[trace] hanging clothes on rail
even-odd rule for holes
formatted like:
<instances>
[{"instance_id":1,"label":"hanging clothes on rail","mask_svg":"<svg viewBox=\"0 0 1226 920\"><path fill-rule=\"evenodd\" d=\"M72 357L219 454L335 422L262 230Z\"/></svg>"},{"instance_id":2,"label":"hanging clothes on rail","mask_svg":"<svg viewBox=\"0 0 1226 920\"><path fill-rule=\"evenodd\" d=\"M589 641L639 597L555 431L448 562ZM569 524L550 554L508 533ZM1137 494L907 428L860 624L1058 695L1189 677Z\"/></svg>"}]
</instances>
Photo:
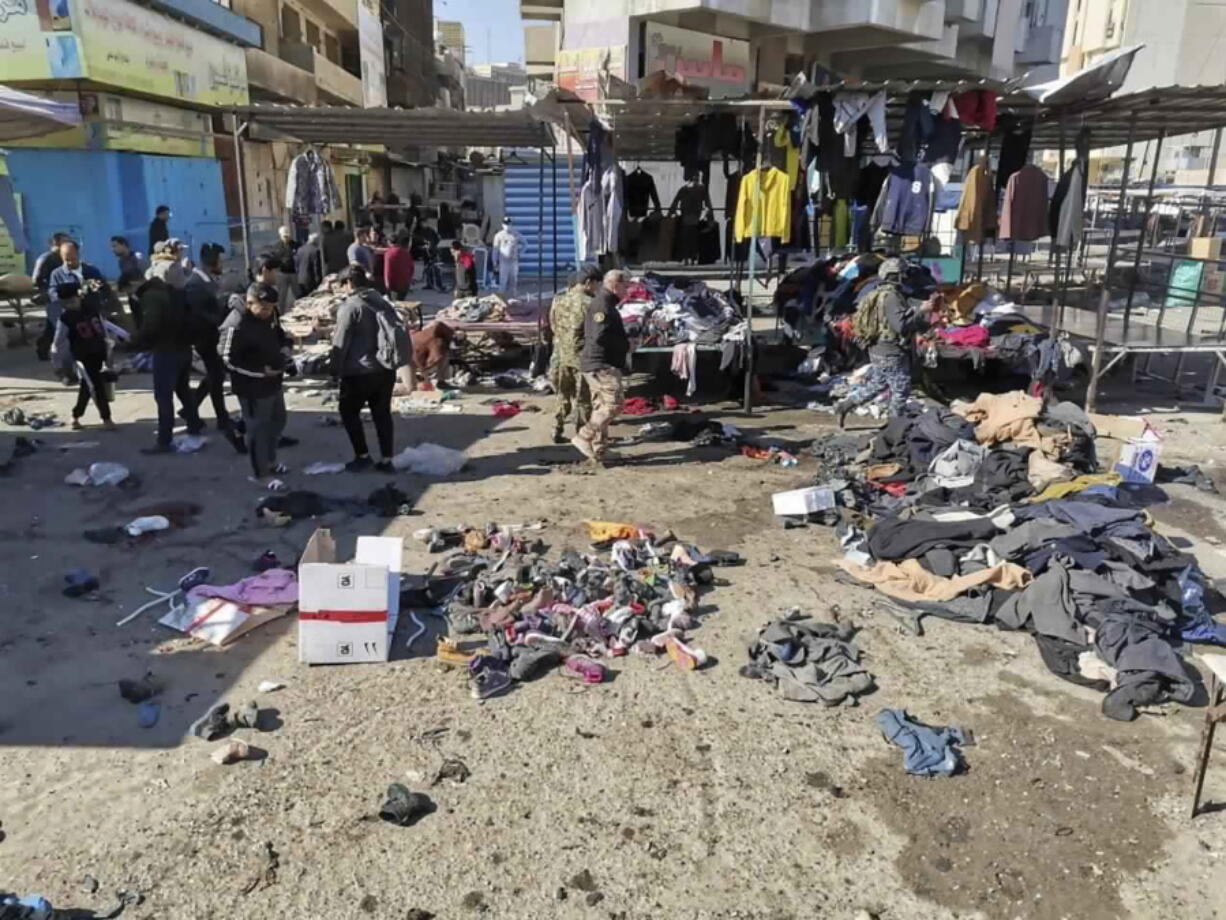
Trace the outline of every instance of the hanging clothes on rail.
<instances>
[{"instance_id":1,"label":"hanging clothes on rail","mask_svg":"<svg viewBox=\"0 0 1226 920\"><path fill-rule=\"evenodd\" d=\"M815 104L808 114L807 132L811 143L817 146L820 165L831 197L849 199L854 197L859 173L859 157L845 155L843 138L835 127L835 108L832 95L827 92L817 95Z\"/></svg>"},{"instance_id":2,"label":"hanging clothes on rail","mask_svg":"<svg viewBox=\"0 0 1226 920\"><path fill-rule=\"evenodd\" d=\"M1023 126L1013 115L1002 115L999 120L1002 130L1002 138L998 161L997 190L1005 190L1011 177L1030 161L1030 152L1032 133L1030 125Z\"/></svg>"},{"instance_id":3,"label":"hanging clothes on rail","mask_svg":"<svg viewBox=\"0 0 1226 920\"><path fill-rule=\"evenodd\" d=\"M999 237L1003 239L1029 241L1048 235L1048 178L1042 170L1031 164L1024 166L1011 177L1006 188L1001 216Z\"/></svg>"},{"instance_id":4,"label":"hanging clothes on rail","mask_svg":"<svg viewBox=\"0 0 1226 920\"><path fill-rule=\"evenodd\" d=\"M961 200L955 218L955 228L963 233L965 242L982 243L988 236L995 236L997 221L996 197L994 181L987 157L981 157L980 161L970 170L964 183Z\"/></svg>"},{"instance_id":5,"label":"hanging clothes on rail","mask_svg":"<svg viewBox=\"0 0 1226 920\"><path fill-rule=\"evenodd\" d=\"M657 212L662 209L654 177L639 166L624 176L623 185L625 209L628 217L638 219L647 216L650 207Z\"/></svg>"},{"instance_id":6,"label":"hanging clothes on rail","mask_svg":"<svg viewBox=\"0 0 1226 920\"><path fill-rule=\"evenodd\" d=\"M997 94L989 90L973 90L953 95L952 100L963 124L981 127L989 134L995 130L997 118Z\"/></svg>"},{"instance_id":7,"label":"hanging clothes on rail","mask_svg":"<svg viewBox=\"0 0 1226 920\"><path fill-rule=\"evenodd\" d=\"M868 116L878 150L883 153L888 152L890 148L886 125L886 95L883 91L875 94L856 92L839 92L834 98L834 130L844 137L844 155L850 157L857 155L857 136L856 127L861 117Z\"/></svg>"},{"instance_id":8,"label":"hanging clothes on rail","mask_svg":"<svg viewBox=\"0 0 1226 920\"><path fill-rule=\"evenodd\" d=\"M293 159L289 167L285 199L292 213L296 215L312 216L326 214L341 208L342 204L331 167L318 151L313 148L309 148Z\"/></svg>"}]
</instances>

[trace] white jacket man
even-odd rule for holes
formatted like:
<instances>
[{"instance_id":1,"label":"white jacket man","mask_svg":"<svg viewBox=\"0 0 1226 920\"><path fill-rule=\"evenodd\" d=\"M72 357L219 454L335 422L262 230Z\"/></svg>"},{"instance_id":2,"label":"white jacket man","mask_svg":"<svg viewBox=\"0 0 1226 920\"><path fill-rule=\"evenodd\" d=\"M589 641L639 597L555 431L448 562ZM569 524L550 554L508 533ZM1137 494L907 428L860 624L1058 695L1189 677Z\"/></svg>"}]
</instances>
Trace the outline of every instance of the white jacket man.
<instances>
[{"instance_id":1,"label":"white jacket man","mask_svg":"<svg viewBox=\"0 0 1226 920\"><path fill-rule=\"evenodd\" d=\"M525 242L523 235L514 228L510 217L505 217L499 232L494 236L493 243L494 254L499 274L499 283L504 296L514 297L517 293L519 261Z\"/></svg>"}]
</instances>

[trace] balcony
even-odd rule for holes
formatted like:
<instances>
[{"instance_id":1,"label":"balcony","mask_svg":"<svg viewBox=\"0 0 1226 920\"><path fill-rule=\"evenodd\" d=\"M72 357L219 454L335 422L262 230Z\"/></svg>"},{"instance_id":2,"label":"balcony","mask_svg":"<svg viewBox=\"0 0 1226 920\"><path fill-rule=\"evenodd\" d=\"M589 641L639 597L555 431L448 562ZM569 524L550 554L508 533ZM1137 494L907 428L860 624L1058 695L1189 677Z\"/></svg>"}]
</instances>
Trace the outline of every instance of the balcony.
<instances>
[{"instance_id":1,"label":"balcony","mask_svg":"<svg viewBox=\"0 0 1226 920\"><path fill-rule=\"evenodd\" d=\"M559 29L555 24L546 26L524 26L525 65L529 73L538 76L545 74L552 75L555 67L559 35Z\"/></svg>"},{"instance_id":2,"label":"balcony","mask_svg":"<svg viewBox=\"0 0 1226 920\"><path fill-rule=\"evenodd\" d=\"M246 50L248 79L252 96L256 99L312 105L316 103L318 95L313 73L257 48L250 48Z\"/></svg>"},{"instance_id":3,"label":"balcony","mask_svg":"<svg viewBox=\"0 0 1226 920\"><path fill-rule=\"evenodd\" d=\"M564 8L564 0L520 0L520 10L521 18L525 20L538 20L562 22Z\"/></svg>"},{"instance_id":4,"label":"balcony","mask_svg":"<svg viewBox=\"0 0 1226 920\"><path fill-rule=\"evenodd\" d=\"M229 42L249 47L261 47L263 43L262 28L256 23L211 0L143 0L144 5L186 22Z\"/></svg>"},{"instance_id":5,"label":"balcony","mask_svg":"<svg viewBox=\"0 0 1226 920\"><path fill-rule=\"evenodd\" d=\"M321 98L319 102L326 104L330 102L362 106L362 92L361 79L328 59L311 46L304 43L282 40L280 44L280 59L314 76L314 85L319 93L331 98Z\"/></svg>"},{"instance_id":6,"label":"balcony","mask_svg":"<svg viewBox=\"0 0 1226 920\"><path fill-rule=\"evenodd\" d=\"M1019 63L1030 65L1057 64L1060 62L1063 36L1063 27L1055 25L1035 26L1030 27L1025 46L1017 58Z\"/></svg>"}]
</instances>

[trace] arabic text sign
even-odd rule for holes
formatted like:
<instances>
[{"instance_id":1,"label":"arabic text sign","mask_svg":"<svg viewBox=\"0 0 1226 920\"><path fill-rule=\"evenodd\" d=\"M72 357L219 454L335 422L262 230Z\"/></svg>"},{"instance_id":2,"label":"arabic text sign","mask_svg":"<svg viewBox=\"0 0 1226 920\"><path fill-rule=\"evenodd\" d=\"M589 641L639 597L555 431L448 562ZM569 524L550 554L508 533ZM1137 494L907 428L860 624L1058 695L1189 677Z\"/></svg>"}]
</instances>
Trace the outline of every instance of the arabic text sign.
<instances>
[{"instance_id":1,"label":"arabic text sign","mask_svg":"<svg viewBox=\"0 0 1226 920\"><path fill-rule=\"evenodd\" d=\"M750 89L751 79L749 42L725 38L701 32L649 22L646 27L645 75L662 70L669 74L683 79L688 84L709 88L712 98L742 95Z\"/></svg>"},{"instance_id":2,"label":"arabic text sign","mask_svg":"<svg viewBox=\"0 0 1226 920\"><path fill-rule=\"evenodd\" d=\"M73 32L68 0L0 0L0 82L57 79L77 79L85 76L78 38Z\"/></svg>"}]
</instances>

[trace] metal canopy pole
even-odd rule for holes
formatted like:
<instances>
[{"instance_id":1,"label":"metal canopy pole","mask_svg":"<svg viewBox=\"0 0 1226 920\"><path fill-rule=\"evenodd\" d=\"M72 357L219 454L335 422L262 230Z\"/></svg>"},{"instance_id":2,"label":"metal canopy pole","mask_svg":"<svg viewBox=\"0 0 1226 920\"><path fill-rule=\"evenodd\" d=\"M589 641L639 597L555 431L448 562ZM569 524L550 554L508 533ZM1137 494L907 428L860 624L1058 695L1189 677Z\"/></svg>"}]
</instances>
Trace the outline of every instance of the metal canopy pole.
<instances>
[{"instance_id":1,"label":"metal canopy pole","mask_svg":"<svg viewBox=\"0 0 1226 920\"><path fill-rule=\"evenodd\" d=\"M1108 254L1104 282L1109 292L1111 280L1111 274L1114 264L1126 200L1129 178L1131 170L1133 145L1135 135L1136 115L1134 111L1130 118L1123 169L1120 185Z\"/></svg>"},{"instance_id":2,"label":"metal canopy pole","mask_svg":"<svg viewBox=\"0 0 1226 920\"><path fill-rule=\"evenodd\" d=\"M751 233L748 257L748 281L745 302L746 326L744 344L746 351L744 363L745 377L743 400L743 408L746 413L752 411L753 349L753 301L756 270L758 240L762 229L762 201L761 174L765 144L766 106L761 106L759 110L758 143L754 178L753 216L751 224Z\"/></svg>"},{"instance_id":3,"label":"metal canopy pole","mask_svg":"<svg viewBox=\"0 0 1226 920\"><path fill-rule=\"evenodd\" d=\"M1123 340L1127 342L1130 320L1130 313L1134 298L1137 280L1149 219L1153 209L1155 188L1159 162L1166 133L1165 126L1159 130L1149 181L1144 216L1134 255L1132 275L1129 280L1128 293L1125 308L1123 330ZM1198 291L1195 299L1199 299Z\"/></svg>"},{"instance_id":4,"label":"metal canopy pole","mask_svg":"<svg viewBox=\"0 0 1226 920\"><path fill-rule=\"evenodd\" d=\"M537 283L538 345L542 340L542 324L545 311L543 305L543 288L544 272L543 268L544 252L544 173L545 149L543 143L539 149L538 172L538 226L537 249Z\"/></svg>"},{"instance_id":5,"label":"metal canopy pole","mask_svg":"<svg viewBox=\"0 0 1226 920\"><path fill-rule=\"evenodd\" d=\"M992 180L988 185L993 198L993 209L996 205L995 174L991 169L991 133L985 136L985 151L984 155L988 170ZM982 281L985 245L987 236L985 227L985 232L979 244L979 249L976 272L976 281Z\"/></svg>"},{"instance_id":6,"label":"metal canopy pole","mask_svg":"<svg viewBox=\"0 0 1226 920\"><path fill-rule=\"evenodd\" d=\"M1060 287L1062 254L1057 248L1053 237L1052 253L1055 257L1055 273L1053 279L1053 304L1055 316L1055 328L1057 333L1062 332L1065 313L1065 305L1059 293ZM1066 173L1066 142L1064 113L1061 109L1058 125L1059 131L1058 137L1059 141L1059 180L1063 180ZM1071 245L1067 257L1071 272L1072 254Z\"/></svg>"},{"instance_id":7,"label":"metal canopy pole","mask_svg":"<svg viewBox=\"0 0 1226 920\"><path fill-rule=\"evenodd\" d=\"M240 125L238 115L234 116L233 138L238 186L241 227L245 268L249 278L251 271L251 255L248 224L247 199L242 135L247 127L247 122Z\"/></svg>"},{"instance_id":8,"label":"metal canopy pole","mask_svg":"<svg viewBox=\"0 0 1226 920\"><path fill-rule=\"evenodd\" d=\"M550 166L551 178L551 205L552 235L552 273L553 293L556 294L558 290L558 229L557 206L557 146L555 137L551 146Z\"/></svg>"}]
</instances>

